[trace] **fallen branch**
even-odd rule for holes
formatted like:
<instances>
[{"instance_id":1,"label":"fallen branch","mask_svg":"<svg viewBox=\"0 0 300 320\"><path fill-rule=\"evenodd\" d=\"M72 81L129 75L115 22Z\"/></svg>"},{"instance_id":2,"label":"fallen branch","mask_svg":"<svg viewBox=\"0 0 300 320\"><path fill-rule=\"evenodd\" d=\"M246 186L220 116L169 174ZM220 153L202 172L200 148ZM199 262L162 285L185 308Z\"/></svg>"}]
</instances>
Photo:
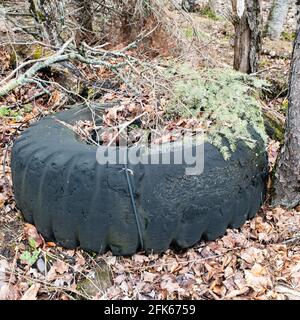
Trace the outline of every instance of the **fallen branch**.
<instances>
[{"instance_id":1,"label":"fallen branch","mask_svg":"<svg viewBox=\"0 0 300 320\"><path fill-rule=\"evenodd\" d=\"M4 83L15 75L17 72L30 64L36 63L39 62L44 61L47 59L45 58L40 58L42 59L30 60L29 60L25 62L20 65L15 69L10 74L0 81L0 84Z\"/></svg>"},{"instance_id":2,"label":"fallen branch","mask_svg":"<svg viewBox=\"0 0 300 320\"><path fill-rule=\"evenodd\" d=\"M117 64L111 64L101 59L88 58L76 52L63 53L67 46L63 48L57 53L45 59L41 59L37 62L31 67L23 74L17 78L11 80L1 87L0 88L0 97L6 95L13 90L19 86L22 86L27 83L32 82L32 80L37 73L37 72L50 66L54 64L72 60L81 62L87 64L96 66L104 66L111 70L114 73L124 82L130 87L130 84L126 80L117 70L118 68L127 64L127 62L121 62ZM131 87L134 91L138 94L138 92L135 88ZM7 77L10 78L11 74Z\"/></svg>"},{"instance_id":3,"label":"fallen branch","mask_svg":"<svg viewBox=\"0 0 300 320\"><path fill-rule=\"evenodd\" d=\"M60 62L62 62L71 59L73 55L71 54L66 54L62 55L54 55L43 61L40 61L36 63L23 74L17 78L11 80L7 83L4 86L0 87L0 96L2 96L6 95L11 91L18 87L18 86L23 85L31 81L31 80L39 70L46 68L55 63Z\"/></svg>"},{"instance_id":4,"label":"fallen branch","mask_svg":"<svg viewBox=\"0 0 300 320\"><path fill-rule=\"evenodd\" d=\"M138 119L142 117L146 114L147 114L147 112L143 112L143 113L137 116L131 120L127 122L126 122L122 125L120 129L115 136L112 137L114 138L112 138L107 146L107 148L111 146L112 144L112 142L113 144L119 135L120 137L120 135L127 127Z\"/></svg>"}]
</instances>

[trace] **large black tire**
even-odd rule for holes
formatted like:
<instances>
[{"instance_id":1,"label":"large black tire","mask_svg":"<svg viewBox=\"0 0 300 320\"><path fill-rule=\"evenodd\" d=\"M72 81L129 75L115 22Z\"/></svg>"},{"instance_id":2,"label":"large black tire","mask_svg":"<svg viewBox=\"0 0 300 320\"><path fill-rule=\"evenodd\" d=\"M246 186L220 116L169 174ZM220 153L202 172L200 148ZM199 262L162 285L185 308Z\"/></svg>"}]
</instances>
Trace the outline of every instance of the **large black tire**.
<instances>
[{"instance_id":1,"label":"large black tire","mask_svg":"<svg viewBox=\"0 0 300 320\"><path fill-rule=\"evenodd\" d=\"M109 249L116 255L130 255L141 249L141 244L126 178L122 165L100 165L96 160L96 147L80 142L73 131L54 118L56 118L71 124L80 119L89 119L91 112L81 108L74 108L70 110L58 113L55 117L49 116L31 126L15 141L12 152L12 174L15 199L26 220L30 223L35 224L40 233L48 240L56 241L63 246L69 248L80 247L89 251L101 253ZM186 176L184 165L142 165L128 166L135 173L132 177L134 196L140 220L145 251L163 252L171 246L182 248L190 247L202 238L212 240L224 234L227 227L238 228L248 219L253 217L259 209L264 199L267 170L267 157L260 141L258 150L251 150L241 141L229 160L225 161L219 150L209 143L205 142L205 153L204 172L198 176Z\"/></svg>"}]
</instances>

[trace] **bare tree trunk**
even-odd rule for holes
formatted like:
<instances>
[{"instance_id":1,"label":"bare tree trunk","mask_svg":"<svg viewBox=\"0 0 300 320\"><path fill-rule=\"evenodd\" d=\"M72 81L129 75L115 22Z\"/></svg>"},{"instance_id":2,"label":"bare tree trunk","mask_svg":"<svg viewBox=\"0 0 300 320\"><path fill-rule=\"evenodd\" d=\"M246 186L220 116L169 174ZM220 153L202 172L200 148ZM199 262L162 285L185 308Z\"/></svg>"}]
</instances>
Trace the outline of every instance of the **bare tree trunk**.
<instances>
[{"instance_id":1,"label":"bare tree trunk","mask_svg":"<svg viewBox=\"0 0 300 320\"><path fill-rule=\"evenodd\" d=\"M63 1L59 1L55 0L54 1L36 0L29 0L30 7L29 9L35 21L36 26L40 33L39 35L42 40L47 42L52 45L59 46L63 44L64 42L61 37L62 30L64 23L64 5Z\"/></svg>"},{"instance_id":2,"label":"bare tree trunk","mask_svg":"<svg viewBox=\"0 0 300 320\"><path fill-rule=\"evenodd\" d=\"M273 4L268 18L267 31L268 37L272 40L278 40L283 30L283 28L288 12L291 1L292 0L273 0Z\"/></svg>"},{"instance_id":3,"label":"bare tree trunk","mask_svg":"<svg viewBox=\"0 0 300 320\"><path fill-rule=\"evenodd\" d=\"M81 28L85 31L93 31L93 4L91 0L75 0L76 8L76 14L75 14L77 21Z\"/></svg>"},{"instance_id":4,"label":"bare tree trunk","mask_svg":"<svg viewBox=\"0 0 300 320\"><path fill-rule=\"evenodd\" d=\"M216 15L218 15L219 4L219 0L209 0L208 3L208 5L211 11Z\"/></svg>"},{"instance_id":5,"label":"bare tree trunk","mask_svg":"<svg viewBox=\"0 0 300 320\"><path fill-rule=\"evenodd\" d=\"M235 38L234 61L234 68L240 72L249 73L257 72L259 56L261 45L261 9L260 0L231 0L232 4L233 17L233 21L235 29Z\"/></svg>"},{"instance_id":6,"label":"bare tree trunk","mask_svg":"<svg viewBox=\"0 0 300 320\"><path fill-rule=\"evenodd\" d=\"M88 43L93 39L93 18L94 20L93 11L93 4L92 0L76 0L74 1L75 11L74 18L75 18L77 25L75 36L76 43L79 45L82 41L84 41Z\"/></svg>"},{"instance_id":7,"label":"bare tree trunk","mask_svg":"<svg viewBox=\"0 0 300 320\"><path fill-rule=\"evenodd\" d=\"M275 194L273 202L276 205L283 205L287 207L296 207L300 202L300 30L298 26L297 37L294 44L293 61L292 59L289 90L289 104L286 124L285 143L281 151L278 162L277 171L275 177L275 182L274 186L275 190Z\"/></svg>"}]
</instances>

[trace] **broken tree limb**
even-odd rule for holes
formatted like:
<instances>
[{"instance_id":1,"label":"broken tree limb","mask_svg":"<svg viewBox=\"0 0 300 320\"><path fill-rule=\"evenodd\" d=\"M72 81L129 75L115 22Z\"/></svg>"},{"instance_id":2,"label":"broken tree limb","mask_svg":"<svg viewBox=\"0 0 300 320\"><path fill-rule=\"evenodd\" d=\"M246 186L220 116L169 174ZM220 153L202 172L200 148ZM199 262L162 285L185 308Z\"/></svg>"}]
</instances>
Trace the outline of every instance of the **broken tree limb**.
<instances>
[{"instance_id":1,"label":"broken tree limb","mask_svg":"<svg viewBox=\"0 0 300 320\"><path fill-rule=\"evenodd\" d=\"M66 42L59 51L51 56L46 58L42 58L36 61L28 70L18 77L14 79L9 80L7 83L0 87L0 97L6 95L13 90L19 86L22 86L27 83L34 82L33 79L37 72L58 63L62 63L68 61L78 61L87 64L97 66L103 66L107 68L111 71L125 83L129 88L135 92L135 94L139 94L138 90L129 83L119 71L118 73L118 68L130 64L129 60L113 64L106 62L104 58L111 53L117 57L123 56L125 59L126 55L121 52L111 52L105 51L98 57L88 57L76 51L72 51L69 47L73 40L72 38ZM21 66L24 67L28 65L28 61ZM12 75L11 73L6 79L10 79Z\"/></svg>"},{"instance_id":2,"label":"broken tree limb","mask_svg":"<svg viewBox=\"0 0 300 320\"><path fill-rule=\"evenodd\" d=\"M36 63L23 74L17 78L11 80L0 88L0 96L4 96L19 86L23 85L31 81L31 80L35 75L38 71L48 67L56 63L72 60L76 60L87 64L98 65L102 65L107 67L110 69L115 69L123 64L121 63L117 65L112 66L112 65L104 61L100 60L86 58L79 54L75 52L65 53L67 54L58 55L54 55L43 61L40 61Z\"/></svg>"}]
</instances>

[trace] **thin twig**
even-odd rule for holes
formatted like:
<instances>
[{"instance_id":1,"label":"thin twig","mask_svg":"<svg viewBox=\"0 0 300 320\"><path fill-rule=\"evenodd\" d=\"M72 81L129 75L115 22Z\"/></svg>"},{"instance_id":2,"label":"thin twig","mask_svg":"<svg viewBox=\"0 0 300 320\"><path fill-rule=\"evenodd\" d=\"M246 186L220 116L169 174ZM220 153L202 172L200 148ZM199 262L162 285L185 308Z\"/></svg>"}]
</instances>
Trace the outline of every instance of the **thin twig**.
<instances>
[{"instance_id":1,"label":"thin twig","mask_svg":"<svg viewBox=\"0 0 300 320\"><path fill-rule=\"evenodd\" d=\"M111 146L112 144L123 131L131 124L138 119L142 117L146 114L147 114L147 112L143 112L143 113L137 116L131 120L123 124L122 125L120 129L114 137L112 138L107 146L107 148Z\"/></svg>"}]
</instances>

